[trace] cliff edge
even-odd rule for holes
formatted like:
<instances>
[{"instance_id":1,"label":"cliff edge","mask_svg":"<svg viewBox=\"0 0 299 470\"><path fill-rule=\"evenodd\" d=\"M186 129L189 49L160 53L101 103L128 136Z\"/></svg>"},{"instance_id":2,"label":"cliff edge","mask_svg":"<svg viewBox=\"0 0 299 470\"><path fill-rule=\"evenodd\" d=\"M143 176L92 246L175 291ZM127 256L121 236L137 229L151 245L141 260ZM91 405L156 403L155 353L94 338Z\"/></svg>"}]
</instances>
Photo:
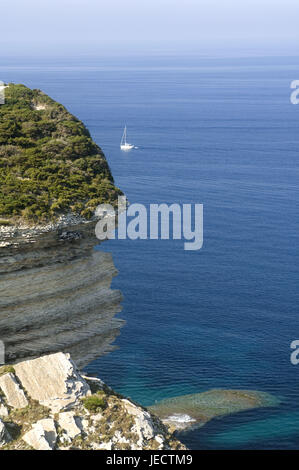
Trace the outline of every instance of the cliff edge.
<instances>
[{"instance_id":1,"label":"cliff edge","mask_svg":"<svg viewBox=\"0 0 299 470\"><path fill-rule=\"evenodd\" d=\"M93 217L95 208L102 203L115 204L121 191L115 187L112 175L105 157L100 147L93 141L87 128L61 104L56 102L40 90L32 90L23 85L8 84L5 89L5 104L0 106L0 225L8 227L26 223L31 225L57 221L61 215L71 214L88 220Z\"/></svg>"},{"instance_id":2,"label":"cliff edge","mask_svg":"<svg viewBox=\"0 0 299 470\"><path fill-rule=\"evenodd\" d=\"M169 431L167 427L155 416L145 409L115 393L99 379L82 376L68 354L57 353L54 354L0 368L0 444L1 450L110 450L166 450L173 449L182 450L186 448Z\"/></svg>"}]
</instances>

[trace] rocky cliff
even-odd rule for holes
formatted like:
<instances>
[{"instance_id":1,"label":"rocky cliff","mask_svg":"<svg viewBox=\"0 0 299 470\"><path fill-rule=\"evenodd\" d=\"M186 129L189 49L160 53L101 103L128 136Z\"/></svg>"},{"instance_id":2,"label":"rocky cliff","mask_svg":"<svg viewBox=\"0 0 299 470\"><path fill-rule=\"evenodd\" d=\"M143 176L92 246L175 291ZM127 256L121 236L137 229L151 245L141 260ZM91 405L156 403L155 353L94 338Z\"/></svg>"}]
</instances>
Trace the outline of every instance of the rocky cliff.
<instances>
[{"instance_id":1,"label":"rocky cliff","mask_svg":"<svg viewBox=\"0 0 299 470\"><path fill-rule=\"evenodd\" d=\"M172 449L184 448L168 431L161 421L139 406L117 395L98 379L85 378L79 372L66 351L80 368L113 348L113 342L123 322L114 316L120 311L121 292L111 289L111 282L117 272L110 254L96 249L95 226L97 219L93 213L97 205L103 203L114 204L120 192L115 186L107 163L102 151L92 140L87 129L61 105L55 102L38 90L30 90L23 86L9 85L6 89L6 104L0 106L0 287L0 340L5 344L5 363L11 365L0 368L0 446L4 449L36 449L40 450L63 449Z\"/></svg>"},{"instance_id":2,"label":"rocky cliff","mask_svg":"<svg viewBox=\"0 0 299 470\"><path fill-rule=\"evenodd\" d=\"M111 350L111 346L123 322L114 315L121 310L120 303L122 297L119 291L110 289L111 282L117 272L110 254L95 249L94 222L65 218L59 224L32 228L16 227L4 233L0 230L0 237L5 245L0 251L0 338L5 344L6 362L11 363L21 358L36 357L46 353L61 351L70 352L81 368L95 358L106 352Z\"/></svg>"},{"instance_id":3,"label":"rocky cliff","mask_svg":"<svg viewBox=\"0 0 299 470\"><path fill-rule=\"evenodd\" d=\"M111 255L94 249L98 243L94 233L96 221L93 210L99 202L113 203L120 192L114 185L112 176L103 152L91 139L89 132L81 122L60 105L39 90L31 90L23 86L10 84L6 89L6 103L0 106L0 180L1 184L0 201L0 234L0 338L5 344L6 362L12 363L20 359L60 351L69 351L80 367L109 350L122 324L114 315L120 311L121 293L110 288L112 279L117 273Z\"/></svg>"},{"instance_id":4,"label":"rocky cliff","mask_svg":"<svg viewBox=\"0 0 299 470\"><path fill-rule=\"evenodd\" d=\"M0 367L0 448L4 449L27 450L31 449L42 450L65 450L70 449L101 450L184 449L185 447L170 434L167 427L156 417L143 408L115 393L99 379L82 376L69 356L61 353L51 355L19 363L12 367Z\"/></svg>"}]
</instances>

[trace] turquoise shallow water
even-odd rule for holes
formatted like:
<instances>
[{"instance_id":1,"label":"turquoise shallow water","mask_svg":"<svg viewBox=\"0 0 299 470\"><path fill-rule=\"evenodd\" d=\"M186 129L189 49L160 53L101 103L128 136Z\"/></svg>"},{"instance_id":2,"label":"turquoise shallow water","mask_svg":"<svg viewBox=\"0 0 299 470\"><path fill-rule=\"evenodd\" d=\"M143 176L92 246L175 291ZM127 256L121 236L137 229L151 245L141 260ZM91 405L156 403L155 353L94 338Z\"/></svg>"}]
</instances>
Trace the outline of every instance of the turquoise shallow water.
<instances>
[{"instance_id":1,"label":"turquoise shallow water","mask_svg":"<svg viewBox=\"0 0 299 470\"><path fill-rule=\"evenodd\" d=\"M290 342L299 337L298 296L298 201L299 107L289 104L290 82L299 78L298 58L203 59L172 57L108 59L76 62L14 61L0 64L0 78L5 81L23 82L29 86L41 88L66 106L86 123L95 139L105 151L116 181L132 203L204 203L204 248L198 252L184 252L182 241L110 241L101 247L112 252L119 274L113 285L124 293L124 308L121 315L127 322L116 342L119 349L89 365L88 371L97 374L119 391L148 406L164 398L202 392L212 388L245 389L266 391L281 399L280 406L245 412L214 420L201 429L184 434L183 441L192 448L297 448L299 441L299 368L290 364ZM126 154L120 153L119 142L125 121L129 127L130 138L140 149Z\"/></svg>"}]
</instances>

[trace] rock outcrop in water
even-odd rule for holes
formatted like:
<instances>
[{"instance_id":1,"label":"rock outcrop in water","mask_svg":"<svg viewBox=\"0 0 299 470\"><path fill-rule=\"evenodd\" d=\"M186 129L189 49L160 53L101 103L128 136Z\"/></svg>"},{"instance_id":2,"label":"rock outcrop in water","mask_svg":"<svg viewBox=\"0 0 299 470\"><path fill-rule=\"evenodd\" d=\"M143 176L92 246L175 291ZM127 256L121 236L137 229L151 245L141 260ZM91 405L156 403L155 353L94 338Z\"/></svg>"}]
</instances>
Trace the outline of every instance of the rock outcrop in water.
<instances>
[{"instance_id":1,"label":"rock outcrop in water","mask_svg":"<svg viewBox=\"0 0 299 470\"><path fill-rule=\"evenodd\" d=\"M28 449L45 450L73 449L96 450L133 450L152 449L156 450L185 449L183 445L170 434L167 427L157 418L150 414L147 410L116 394L99 379L82 376L67 354L57 353L52 355L18 363L8 372L0 369L1 378L0 389L3 395L2 401L7 413L0 415L0 448L6 449L24 450ZM16 406L11 405L15 398L14 390L3 387L3 383L12 379L16 382L27 401Z\"/></svg>"}]
</instances>

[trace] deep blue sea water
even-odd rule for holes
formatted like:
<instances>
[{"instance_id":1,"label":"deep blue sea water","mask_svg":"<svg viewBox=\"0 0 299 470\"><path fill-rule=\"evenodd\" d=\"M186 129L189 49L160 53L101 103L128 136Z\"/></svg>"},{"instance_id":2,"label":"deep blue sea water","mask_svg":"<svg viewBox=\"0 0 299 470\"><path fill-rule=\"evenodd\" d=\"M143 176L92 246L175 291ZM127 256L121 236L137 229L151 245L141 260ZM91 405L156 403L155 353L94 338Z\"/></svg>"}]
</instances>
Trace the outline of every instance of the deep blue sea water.
<instances>
[{"instance_id":1,"label":"deep blue sea water","mask_svg":"<svg viewBox=\"0 0 299 470\"><path fill-rule=\"evenodd\" d=\"M250 389L270 392L281 399L281 405L275 408L254 410L214 420L201 429L190 432L181 439L193 449L299 448L299 368L290 364L290 342L299 338L298 291L298 212L299 106L290 105L290 82L299 78L299 60L295 57L220 58L167 57L94 59L75 61L4 60L0 66L0 80L21 82L31 87L40 88L65 105L89 127L93 137L105 152L117 184L126 194L131 203L202 203L204 207L204 247L198 252L184 252L182 241L110 241L100 246L106 251L112 252L119 274L112 284L124 293L123 312L119 315L127 321L116 342L117 350L91 364L87 370L97 374L118 391L148 406L164 398L205 391L212 388ZM128 126L130 138L140 149L125 154L119 151L119 142L125 122Z\"/></svg>"}]
</instances>

